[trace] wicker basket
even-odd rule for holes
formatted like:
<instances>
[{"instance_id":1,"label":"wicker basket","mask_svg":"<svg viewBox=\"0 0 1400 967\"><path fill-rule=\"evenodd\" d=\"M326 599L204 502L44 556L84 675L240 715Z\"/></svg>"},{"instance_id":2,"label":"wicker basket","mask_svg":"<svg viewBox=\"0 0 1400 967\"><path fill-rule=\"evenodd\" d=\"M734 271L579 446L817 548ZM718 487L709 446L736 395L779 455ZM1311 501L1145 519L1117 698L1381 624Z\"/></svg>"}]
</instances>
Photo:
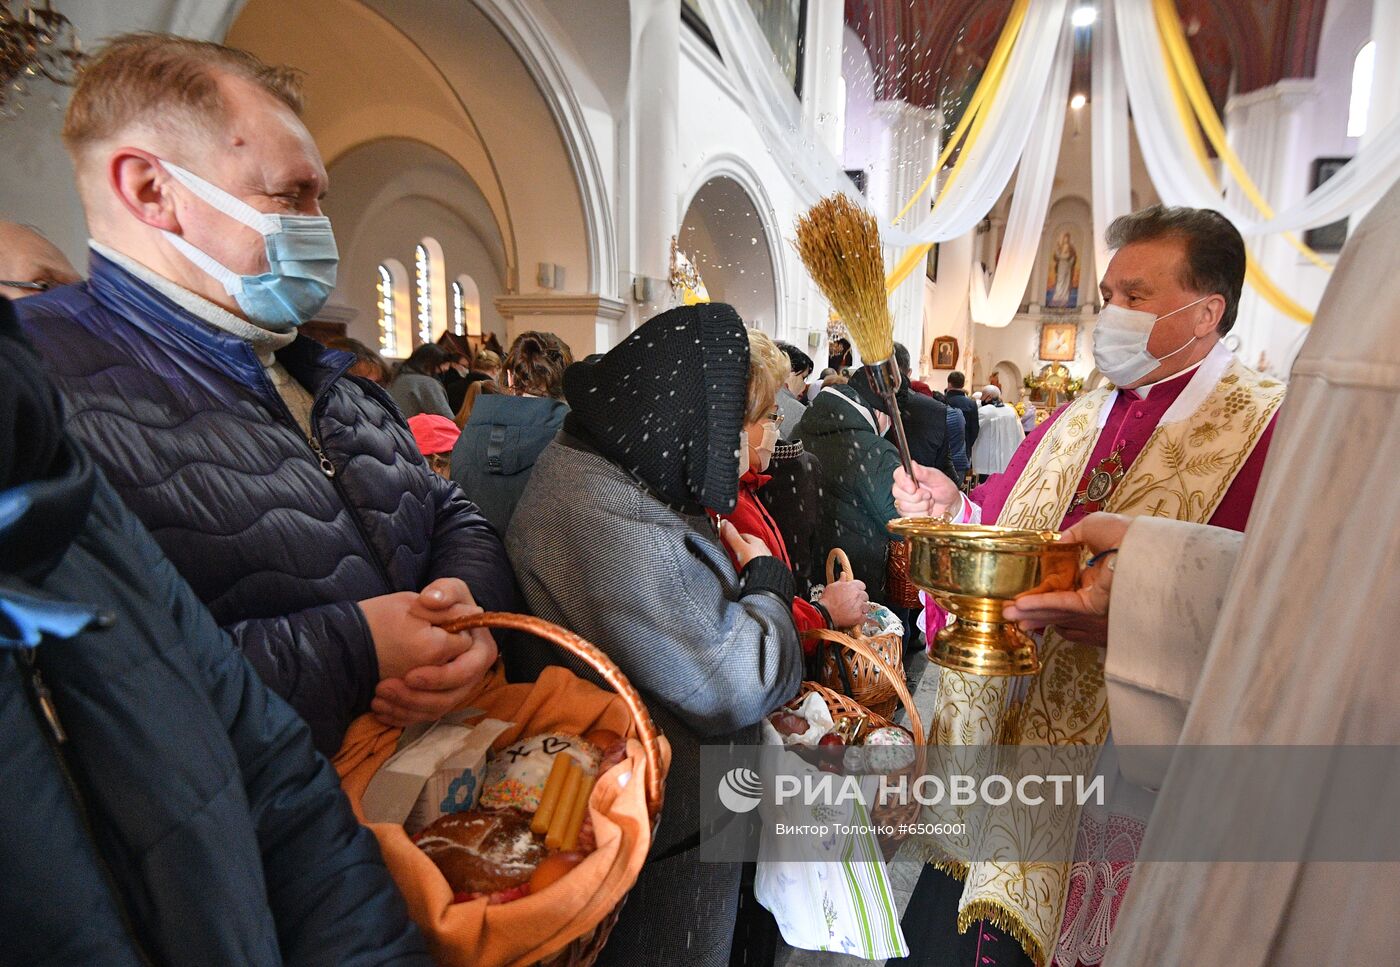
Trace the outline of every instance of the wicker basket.
<instances>
[{"instance_id":1,"label":"wicker basket","mask_svg":"<svg viewBox=\"0 0 1400 967\"><path fill-rule=\"evenodd\" d=\"M861 705L846 695L815 681L805 681L800 687L797 700L790 707L814 692L822 696L835 724L864 717L871 729L895 725L889 718ZM921 717L902 675L896 675L886 666L899 703L903 705L909 720L907 728L912 734L917 753L912 764L893 775L905 774L911 781L925 771L927 760L924 750L926 738ZM920 804L912 798L906 803L877 802L872 809L872 818L878 826L898 830L901 824L916 823L921 809ZM809 633L853 652L863 661L879 666L885 663L862 639L827 631ZM880 833L878 837L887 860L891 858L908 833Z\"/></svg>"},{"instance_id":2,"label":"wicker basket","mask_svg":"<svg viewBox=\"0 0 1400 967\"><path fill-rule=\"evenodd\" d=\"M847 639L859 640L880 659L877 663L866 660L854 649L820 647L818 651L818 678L827 688L846 694L861 706L886 718L893 713L899 702L897 685L904 685L902 637L889 633L866 637L858 627L832 632L808 632L805 637L829 642ZM827 584L854 579L848 557L841 549L835 548L829 553L826 564ZM838 576L836 572L838 563L842 573Z\"/></svg>"},{"instance_id":3,"label":"wicker basket","mask_svg":"<svg viewBox=\"0 0 1400 967\"><path fill-rule=\"evenodd\" d=\"M907 540L890 540L887 558L886 593L887 602L890 606L905 609L917 609L921 604L918 586L913 583L910 577L910 547Z\"/></svg>"},{"instance_id":4,"label":"wicker basket","mask_svg":"<svg viewBox=\"0 0 1400 967\"><path fill-rule=\"evenodd\" d=\"M624 702L632 716L646 761L646 802L654 833L659 819L664 797L663 755L660 748L661 736L642 699L623 673L601 650L576 634L539 618L516 614L487 612L465 617L443 624L444 630L454 633L480 627L521 631L547 641L578 657L591 667ZM575 938L558 953L536 962L539 967L591 967L601 952L625 902L625 897L592 929Z\"/></svg>"}]
</instances>

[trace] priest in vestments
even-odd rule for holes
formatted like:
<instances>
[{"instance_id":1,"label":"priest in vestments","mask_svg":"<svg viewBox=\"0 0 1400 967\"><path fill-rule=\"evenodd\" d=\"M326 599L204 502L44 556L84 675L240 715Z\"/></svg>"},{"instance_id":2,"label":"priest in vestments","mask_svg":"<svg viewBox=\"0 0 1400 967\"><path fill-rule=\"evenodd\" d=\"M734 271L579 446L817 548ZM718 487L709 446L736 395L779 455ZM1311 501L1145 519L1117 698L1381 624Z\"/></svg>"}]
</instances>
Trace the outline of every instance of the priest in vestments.
<instances>
[{"instance_id":1,"label":"priest in vestments","mask_svg":"<svg viewBox=\"0 0 1400 967\"><path fill-rule=\"evenodd\" d=\"M1400 436L1393 428L1400 405L1400 274L1393 271L1400 242L1400 187L1398 182L1355 230L1336 267L1310 333L1293 366L1288 401L1259 491L1254 519L1245 535L1182 522L1092 515L1074 530L1095 551L1118 548L1114 570L1093 568L1082 591L1026 597L1017 602L1033 617L1045 608L1076 608L1109 614L1106 678L1125 774L1160 790L1143 845L1144 854L1170 859L1200 840L1203 830L1225 836L1262 821L1260 803L1296 802L1306 787L1268 756L1242 758L1225 791L1185 760L1168 766L1131 748L1162 745L1304 747L1321 754L1312 766L1331 781L1338 762L1353 762L1357 747L1371 747L1382 757L1400 744L1400 666L1394 659L1400 604L1395 574L1400 555ZM1234 967L1306 967L1395 963L1400 943L1400 863L1396 863L1393 800L1381 795L1368 810L1343 800L1344 819L1315 803L1298 820L1298 853L1279 862L1170 862L1144 859L1124 900L1104 967L1227 965ZM1343 829L1370 848L1346 863L1302 858L1316 831Z\"/></svg>"},{"instance_id":2,"label":"priest in vestments","mask_svg":"<svg viewBox=\"0 0 1400 967\"><path fill-rule=\"evenodd\" d=\"M1242 531L1250 511L1285 386L1241 364L1221 341L1234 323L1245 272L1244 240L1226 218L1213 211L1155 206L1116 220L1108 229L1108 245L1116 250L1101 285L1104 304L1093 335L1096 366L1116 387L1092 391L1061 408L1025 439L1006 469L964 497L946 476L915 465L916 483L898 471L894 490L900 514L1024 528L1064 530L1093 511L1170 518ZM1110 789L1108 807L1072 812L1045 835L1074 844L1075 863L960 862L958 854L985 852L985 844L946 843L938 868L925 870L903 921L915 965L1099 964L1151 807L1151 795L1120 780ZM1044 670L1028 683L941 670L930 742L989 746L1007 734L1023 745L1103 747L1100 770L1117 775L1102 664L1108 624L1102 616L1065 612L1047 630L1038 647ZM924 628L931 637L944 625L945 615L930 601ZM1000 855L1015 855L1017 843L998 844Z\"/></svg>"}]
</instances>

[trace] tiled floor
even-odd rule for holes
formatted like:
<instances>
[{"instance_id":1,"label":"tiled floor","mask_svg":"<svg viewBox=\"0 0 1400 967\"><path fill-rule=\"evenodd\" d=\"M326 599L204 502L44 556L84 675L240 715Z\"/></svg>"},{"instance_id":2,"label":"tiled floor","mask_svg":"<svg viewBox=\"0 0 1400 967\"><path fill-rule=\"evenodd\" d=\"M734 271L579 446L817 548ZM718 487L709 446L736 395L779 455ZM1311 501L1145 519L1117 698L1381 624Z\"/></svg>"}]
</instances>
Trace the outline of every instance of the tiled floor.
<instances>
[{"instance_id":1,"label":"tiled floor","mask_svg":"<svg viewBox=\"0 0 1400 967\"><path fill-rule=\"evenodd\" d=\"M795 949L781 943L774 967L880 967L884 961L869 961L838 953ZM906 672L915 703L926 726L932 713L938 676L936 669L921 652L906 660ZM922 862L917 856L907 855L911 850L902 848L888 867L891 883L900 911L904 910L922 868ZM897 719L903 723L902 710Z\"/></svg>"}]
</instances>

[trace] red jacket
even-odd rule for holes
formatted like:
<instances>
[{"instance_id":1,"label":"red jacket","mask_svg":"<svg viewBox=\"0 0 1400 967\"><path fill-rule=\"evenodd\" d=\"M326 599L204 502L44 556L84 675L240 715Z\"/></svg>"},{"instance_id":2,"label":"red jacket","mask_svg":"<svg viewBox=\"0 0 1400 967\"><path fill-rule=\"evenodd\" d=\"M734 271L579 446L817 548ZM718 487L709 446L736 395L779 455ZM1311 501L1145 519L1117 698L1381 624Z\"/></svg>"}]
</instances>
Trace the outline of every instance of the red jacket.
<instances>
[{"instance_id":1,"label":"red jacket","mask_svg":"<svg viewBox=\"0 0 1400 967\"><path fill-rule=\"evenodd\" d=\"M756 490L772 478L749 470L741 480L735 511L721 516L733 524L740 533L757 537L763 541L773 555L791 568L789 555L777 524L757 497ZM820 611L810 603L795 597L792 604L792 616L800 636L809 631L828 627ZM815 650L815 643L803 639L803 647L809 654Z\"/></svg>"}]
</instances>

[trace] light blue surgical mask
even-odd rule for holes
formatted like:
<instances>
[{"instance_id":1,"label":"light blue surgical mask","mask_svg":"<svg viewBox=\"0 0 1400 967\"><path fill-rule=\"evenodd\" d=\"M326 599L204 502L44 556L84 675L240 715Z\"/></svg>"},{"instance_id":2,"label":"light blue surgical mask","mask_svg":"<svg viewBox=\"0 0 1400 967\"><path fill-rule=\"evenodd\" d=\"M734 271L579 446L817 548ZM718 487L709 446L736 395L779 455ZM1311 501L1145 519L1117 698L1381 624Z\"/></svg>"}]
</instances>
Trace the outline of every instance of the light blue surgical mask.
<instances>
[{"instance_id":1,"label":"light blue surgical mask","mask_svg":"<svg viewBox=\"0 0 1400 967\"><path fill-rule=\"evenodd\" d=\"M239 275L178 235L168 232L161 233L189 260L220 283L250 320L278 332L288 332L313 318L325 304L335 286L339 255L329 218L322 216L272 214L260 212L228 192L183 168L162 159L161 164L185 187L216 209L263 235L268 270L258 275Z\"/></svg>"}]
</instances>

